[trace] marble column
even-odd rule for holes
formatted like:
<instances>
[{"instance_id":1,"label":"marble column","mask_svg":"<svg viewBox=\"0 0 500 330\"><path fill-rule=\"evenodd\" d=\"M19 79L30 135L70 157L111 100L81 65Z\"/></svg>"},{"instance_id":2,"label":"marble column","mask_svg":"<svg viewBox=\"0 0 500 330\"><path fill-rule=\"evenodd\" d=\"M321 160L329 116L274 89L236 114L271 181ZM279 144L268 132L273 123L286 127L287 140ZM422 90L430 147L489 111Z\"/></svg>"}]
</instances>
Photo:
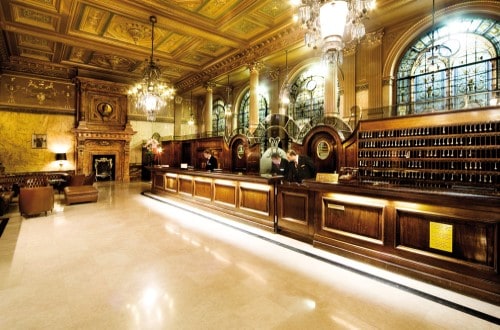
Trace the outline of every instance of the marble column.
<instances>
[{"instance_id":1,"label":"marble column","mask_svg":"<svg viewBox=\"0 0 500 330\"><path fill-rule=\"evenodd\" d=\"M212 83L207 83L206 88L205 106L204 119L204 127L203 131L208 137L212 132L212 122L213 100L213 89L216 85Z\"/></svg>"},{"instance_id":2,"label":"marble column","mask_svg":"<svg viewBox=\"0 0 500 330\"><path fill-rule=\"evenodd\" d=\"M258 93L259 79L259 71L262 66L261 62L255 62L249 65L250 75L250 84L249 107L249 128L250 132L254 132L258 126L259 118L259 110L258 105L259 97Z\"/></svg>"}]
</instances>

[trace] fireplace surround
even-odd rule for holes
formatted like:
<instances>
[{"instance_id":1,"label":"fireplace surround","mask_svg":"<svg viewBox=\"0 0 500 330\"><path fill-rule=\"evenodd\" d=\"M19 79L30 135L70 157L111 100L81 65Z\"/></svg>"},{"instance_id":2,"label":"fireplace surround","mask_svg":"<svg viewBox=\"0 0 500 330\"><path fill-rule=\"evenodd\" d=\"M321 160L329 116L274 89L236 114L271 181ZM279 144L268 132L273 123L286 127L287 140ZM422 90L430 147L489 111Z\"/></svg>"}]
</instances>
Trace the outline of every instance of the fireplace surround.
<instances>
[{"instance_id":1,"label":"fireplace surround","mask_svg":"<svg viewBox=\"0 0 500 330\"><path fill-rule=\"evenodd\" d=\"M86 78L78 78L77 87L80 95L77 110L77 120L76 127L73 131L75 135L76 152L75 159L75 170L77 174L89 174L95 172L94 158L106 157L114 157L114 180L121 182L130 182L129 170L130 162L130 142L132 137L136 132L132 129L127 116L127 85Z\"/></svg>"}]
</instances>

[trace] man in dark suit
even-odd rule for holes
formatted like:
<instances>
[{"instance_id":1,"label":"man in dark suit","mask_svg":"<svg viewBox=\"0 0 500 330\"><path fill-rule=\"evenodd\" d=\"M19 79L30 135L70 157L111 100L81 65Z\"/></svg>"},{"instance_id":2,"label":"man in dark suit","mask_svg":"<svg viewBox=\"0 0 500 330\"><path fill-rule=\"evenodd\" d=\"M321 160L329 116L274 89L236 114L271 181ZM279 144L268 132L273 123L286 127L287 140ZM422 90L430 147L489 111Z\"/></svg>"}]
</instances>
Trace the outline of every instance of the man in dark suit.
<instances>
[{"instance_id":1,"label":"man in dark suit","mask_svg":"<svg viewBox=\"0 0 500 330\"><path fill-rule=\"evenodd\" d=\"M289 166L288 161L287 159L283 158L282 158L280 154L276 152L271 155L272 166L271 167L271 174L274 175L282 175L286 178L288 171Z\"/></svg>"},{"instance_id":2,"label":"man in dark suit","mask_svg":"<svg viewBox=\"0 0 500 330\"><path fill-rule=\"evenodd\" d=\"M300 156L293 150L289 150L287 154L287 158L289 162L289 167L287 176L286 180L293 182L301 182L305 179L315 178L316 174L316 168L311 158L307 156L301 155Z\"/></svg>"},{"instance_id":3,"label":"man in dark suit","mask_svg":"<svg viewBox=\"0 0 500 330\"><path fill-rule=\"evenodd\" d=\"M207 159L205 169L209 171L213 171L218 168L218 164L217 160L213 155L211 150L209 149L205 149L203 153L205 159Z\"/></svg>"}]
</instances>

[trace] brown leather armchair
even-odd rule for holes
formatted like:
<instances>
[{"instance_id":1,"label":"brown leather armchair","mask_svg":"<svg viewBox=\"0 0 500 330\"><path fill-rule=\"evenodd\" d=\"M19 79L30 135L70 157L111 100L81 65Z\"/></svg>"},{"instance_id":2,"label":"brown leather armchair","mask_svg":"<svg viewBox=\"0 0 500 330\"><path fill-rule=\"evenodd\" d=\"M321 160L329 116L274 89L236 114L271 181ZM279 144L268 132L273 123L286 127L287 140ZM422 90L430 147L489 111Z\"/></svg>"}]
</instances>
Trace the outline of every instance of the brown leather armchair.
<instances>
[{"instance_id":1,"label":"brown leather armchair","mask_svg":"<svg viewBox=\"0 0 500 330\"><path fill-rule=\"evenodd\" d=\"M44 212L46 216L48 211L52 211L54 207L54 189L50 186L42 186L40 187L35 187L29 188L21 187L19 195L19 210L21 215L28 215L26 216L37 215Z\"/></svg>"}]
</instances>

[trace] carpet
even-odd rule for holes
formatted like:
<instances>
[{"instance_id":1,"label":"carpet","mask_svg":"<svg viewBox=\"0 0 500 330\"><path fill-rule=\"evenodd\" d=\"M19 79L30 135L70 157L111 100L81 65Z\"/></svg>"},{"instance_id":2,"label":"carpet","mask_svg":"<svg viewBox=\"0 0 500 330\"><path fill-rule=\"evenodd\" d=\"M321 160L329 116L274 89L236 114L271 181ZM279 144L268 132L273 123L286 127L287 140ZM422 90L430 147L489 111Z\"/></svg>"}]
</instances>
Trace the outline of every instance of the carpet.
<instances>
[{"instance_id":1,"label":"carpet","mask_svg":"<svg viewBox=\"0 0 500 330\"><path fill-rule=\"evenodd\" d=\"M7 224L9 220L9 218L0 218L0 237L1 237Z\"/></svg>"}]
</instances>

